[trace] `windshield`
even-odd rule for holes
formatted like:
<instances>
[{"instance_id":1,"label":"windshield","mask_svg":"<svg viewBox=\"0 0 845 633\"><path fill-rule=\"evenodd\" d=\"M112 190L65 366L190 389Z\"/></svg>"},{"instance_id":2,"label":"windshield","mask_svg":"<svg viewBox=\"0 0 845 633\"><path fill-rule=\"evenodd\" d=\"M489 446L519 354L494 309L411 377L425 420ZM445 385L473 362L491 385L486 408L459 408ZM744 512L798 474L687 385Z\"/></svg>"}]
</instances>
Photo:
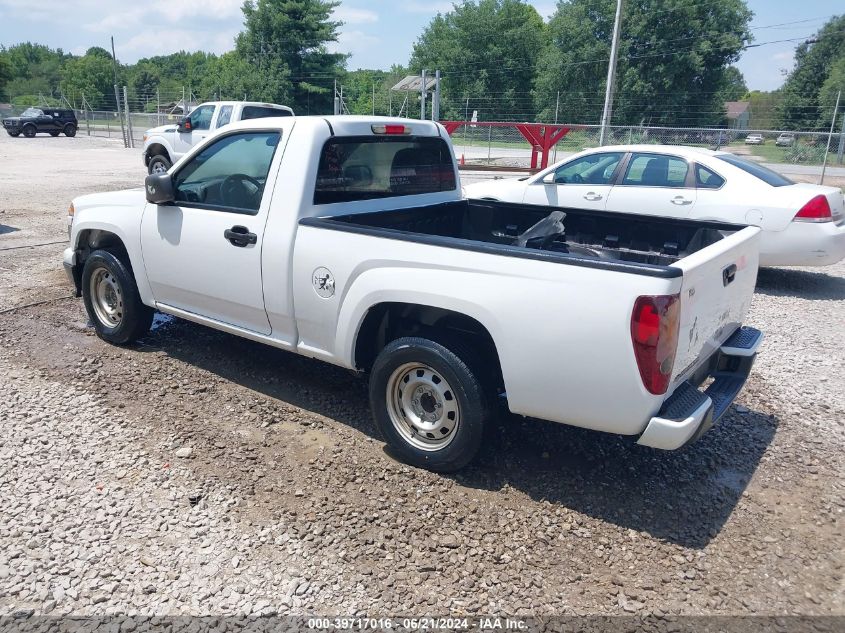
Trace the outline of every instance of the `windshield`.
<instances>
[{"instance_id":1,"label":"windshield","mask_svg":"<svg viewBox=\"0 0 845 633\"><path fill-rule=\"evenodd\" d=\"M43 115L43 111L36 108L30 107L23 112L21 116L26 117L35 117Z\"/></svg>"},{"instance_id":2,"label":"windshield","mask_svg":"<svg viewBox=\"0 0 845 633\"><path fill-rule=\"evenodd\" d=\"M774 187L786 186L794 184L794 182L774 171L755 162L730 154L718 154L716 158L736 167Z\"/></svg>"}]
</instances>

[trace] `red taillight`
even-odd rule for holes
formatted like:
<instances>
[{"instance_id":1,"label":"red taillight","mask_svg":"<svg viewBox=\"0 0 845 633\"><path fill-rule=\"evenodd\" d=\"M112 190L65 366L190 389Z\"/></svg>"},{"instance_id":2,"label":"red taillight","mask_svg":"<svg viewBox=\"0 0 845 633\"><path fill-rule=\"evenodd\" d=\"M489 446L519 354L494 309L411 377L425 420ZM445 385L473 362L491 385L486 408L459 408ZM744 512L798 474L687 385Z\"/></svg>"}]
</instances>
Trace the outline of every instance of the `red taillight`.
<instances>
[{"instance_id":1,"label":"red taillight","mask_svg":"<svg viewBox=\"0 0 845 633\"><path fill-rule=\"evenodd\" d=\"M802 207L794 218L795 221L820 222L825 222L832 221L832 213L826 195L818 195L813 198L806 204Z\"/></svg>"},{"instance_id":2,"label":"red taillight","mask_svg":"<svg viewBox=\"0 0 845 633\"><path fill-rule=\"evenodd\" d=\"M639 296L635 303L631 321L631 335L636 360L643 384L650 393L657 395L663 395L668 388L672 372L677 345L680 322L680 308L679 295L666 295L662 296Z\"/></svg>"}]
</instances>

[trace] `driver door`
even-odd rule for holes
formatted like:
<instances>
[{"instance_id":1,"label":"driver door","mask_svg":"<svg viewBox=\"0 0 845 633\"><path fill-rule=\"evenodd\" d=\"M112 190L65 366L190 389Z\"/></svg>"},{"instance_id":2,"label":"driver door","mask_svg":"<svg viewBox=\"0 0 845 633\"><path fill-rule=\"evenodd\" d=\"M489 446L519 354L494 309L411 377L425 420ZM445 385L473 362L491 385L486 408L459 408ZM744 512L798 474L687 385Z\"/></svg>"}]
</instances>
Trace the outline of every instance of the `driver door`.
<instances>
[{"instance_id":1,"label":"driver door","mask_svg":"<svg viewBox=\"0 0 845 633\"><path fill-rule=\"evenodd\" d=\"M614 177L625 152L601 152L580 157L563 164L554 171L527 187L524 199L524 203L594 210L604 210L611 188Z\"/></svg>"},{"instance_id":2,"label":"driver door","mask_svg":"<svg viewBox=\"0 0 845 633\"><path fill-rule=\"evenodd\" d=\"M216 106L212 105L204 105L194 109L186 119L190 124L190 129L186 129L183 125L178 127L176 133L174 162L190 151L194 147L211 134L211 125L215 112Z\"/></svg>"},{"instance_id":3,"label":"driver door","mask_svg":"<svg viewBox=\"0 0 845 633\"><path fill-rule=\"evenodd\" d=\"M176 201L169 205L146 204L141 226L141 245L145 268L155 300L165 310L169 307L261 334L270 334L271 328L265 309L262 283L261 256L264 230L281 157L281 151L277 151L283 131L250 130L224 135L188 159L172 176Z\"/></svg>"}]
</instances>

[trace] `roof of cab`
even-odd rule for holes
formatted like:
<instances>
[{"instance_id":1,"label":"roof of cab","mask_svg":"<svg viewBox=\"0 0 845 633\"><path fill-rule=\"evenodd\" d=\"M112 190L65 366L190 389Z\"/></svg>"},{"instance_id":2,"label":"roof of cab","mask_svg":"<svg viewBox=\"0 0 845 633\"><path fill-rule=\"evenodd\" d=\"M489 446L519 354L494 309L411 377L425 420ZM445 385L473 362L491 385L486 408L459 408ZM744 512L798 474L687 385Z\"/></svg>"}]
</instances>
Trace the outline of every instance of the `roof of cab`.
<instances>
[{"instance_id":1,"label":"roof of cab","mask_svg":"<svg viewBox=\"0 0 845 633\"><path fill-rule=\"evenodd\" d=\"M431 121L390 117L339 115L330 116L299 116L295 118L295 126L328 126L334 135L349 136L365 136L374 134L371 126L388 124L403 125L411 128L411 135L418 136L440 136L442 128L439 124ZM292 119L286 118L259 118L236 122L222 128L230 132L236 129L276 129L288 124Z\"/></svg>"}]
</instances>

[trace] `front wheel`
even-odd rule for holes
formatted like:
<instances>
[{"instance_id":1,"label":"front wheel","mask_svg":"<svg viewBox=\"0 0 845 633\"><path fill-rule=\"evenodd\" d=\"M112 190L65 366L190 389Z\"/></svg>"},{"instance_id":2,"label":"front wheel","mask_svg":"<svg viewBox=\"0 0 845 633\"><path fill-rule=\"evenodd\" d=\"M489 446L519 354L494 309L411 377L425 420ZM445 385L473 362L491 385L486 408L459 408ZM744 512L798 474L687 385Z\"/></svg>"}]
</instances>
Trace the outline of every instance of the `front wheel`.
<instances>
[{"instance_id":1,"label":"front wheel","mask_svg":"<svg viewBox=\"0 0 845 633\"><path fill-rule=\"evenodd\" d=\"M68 137L73 137L76 135L77 129L76 125L72 124L73 123L69 123L63 128L64 134Z\"/></svg>"},{"instance_id":2,"label":"front wheel","mask_svg":"<svg viewBox=\"0 0 845 633\"><path fill-rule=\"evenodd\" d=\"M23 135L28 138L32 138L35 137L37 130L35 126L30 124L23 127Z\"/></svg>"},{"instance_id":3,"label":"front wheel","mask_svg":"<svg viewBox=\"0 0 845 633\"><path fill-rule=\"evenodd\" d=\"M128 266L112 252L103 250L95 250L85 262L82 277L82 293L86 310L98 336L109 343L123 345L133 342L145 334L151 327L154 311L142 303L134 277Z\"/></svg>"},{"instance_id":4,"label":"front wheel","mask_svg":"<svg viewBox=\"0 0 845 633\"><path fill-rule=\"evenodd\" d=\"M148 174L155 174L166 173L172 165L168 158L162 155L156 155L151 158L148 167Z\"/></svg>"},{"instance_id":5,"label":"front wheel","mask_svg":"<svg viewBox=\"0 0 845 633\"><path fill-rule=\"evenodd\" d=\"M21 132L19 131L9 131L8 134L12 137L16 137L20 136Z\"/></svg>"},{"instance_id":6,"label":"front wheel","mask_svg":"<svg viewBox=\"0 0 845 633\"><path fill-rule=\"evenodd\" d=\"M386 441L402 460L412 465L440 472L451 472L461 469L474 458L481 444L486 424L491 414L490 399L479 373L468 364L469 358L461 358L447 347L428 339L409 337L392 341L379 354L372 368L369 387L370 401L376 425Z\"/></svg>"}]
</instances>

